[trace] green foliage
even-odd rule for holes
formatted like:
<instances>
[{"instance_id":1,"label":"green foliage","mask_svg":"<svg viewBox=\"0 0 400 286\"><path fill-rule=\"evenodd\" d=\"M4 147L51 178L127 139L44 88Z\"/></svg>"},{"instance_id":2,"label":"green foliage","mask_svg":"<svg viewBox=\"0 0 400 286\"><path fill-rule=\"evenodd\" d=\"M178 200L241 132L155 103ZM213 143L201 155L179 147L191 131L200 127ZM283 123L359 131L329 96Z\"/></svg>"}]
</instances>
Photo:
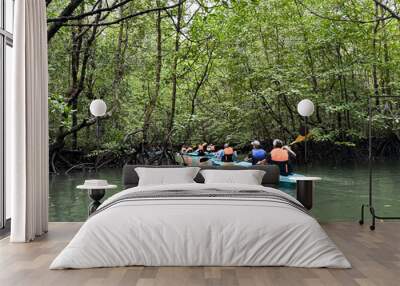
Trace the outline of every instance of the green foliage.
<instances>
[{"instance_id":1,"label":"green foliage","mask_svg":"<svg viewBox=\"0 0 400 286\"><path fill-rule=\"evenodd\" d=\"M203 5L198 7L197 1L188 0L185 4L177 71L178 75L177 105L172 143L178 145L184 142L195 144L204 141L221 144L227 141L240 146L255 138L265 140L277 137L289 142L297 136L303 120L297 113L296 106L301 99L310 98L316 105L316 113L309 119L313 135L312 140L340 145L351 146L366 138L367 96L373 93L373 66L377 68L378 95L395 94L399 91L400 47L398 21L391 19L380 23L378 31L374 36L375 18L373 1L318 0L220 1L198 1ZM111 117L103 122L102 146L117 151L126 134L143 127L144 113L154 92L157 58L156 41L157 37L156 24L157 13L153 13L110 26L99 32L91 51L84 88L79 98L77 111L78 123L88 117L88 107L92 98L103 98L112 112ZM51 42L49 48L50 97L49 101L50 119L50 137L54 138L60 126L71 127L72 108L67 104L71 81L71 32L78 28L64 27ZM176 8L168 14L162 12L162 65L160 91L150 124L149 134L153 143L161 143L165 138L171 103L171 69L174 56L175 27L171 19L176 20ZM390 113L376 113L373 120L374 134L384 137L399 132L399 105L392 104ZM131 2L124 11L110 13L107 21L134 12L154 7L155 1L142 1ZM92 151L97 144L92 126L78 132L79 146ZM53 17L70 1L58 1L49 7L48 13ZM120 25L123 25L123 36L127 38L124 52L118 52ZM203 84L197 88L206 68L208 68ZM117 79L118 69L123 69L122 77ZM90 3L86 3L85 10L90 10ZM372 43L376 37L375 50ZM377 106L386 102L382 99Z\"/></svg>"}]
</instances>

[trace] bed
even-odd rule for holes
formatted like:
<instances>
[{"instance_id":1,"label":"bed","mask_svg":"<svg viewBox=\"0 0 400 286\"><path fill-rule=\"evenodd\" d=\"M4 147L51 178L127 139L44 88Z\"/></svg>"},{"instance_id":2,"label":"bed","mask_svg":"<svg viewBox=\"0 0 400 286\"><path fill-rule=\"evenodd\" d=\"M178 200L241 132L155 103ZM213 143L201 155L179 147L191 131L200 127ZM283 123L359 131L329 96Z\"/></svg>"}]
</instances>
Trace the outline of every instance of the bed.
<instances>
[{"instance_id":1,"label":"bed","mask_svg":"<svg viewBox=\"0 0 400 286\"><path fill-rule=\"evenodd\" d=\"M107 199L99 208L84 224L72 240L50 265L50 269L108 267L140 265L149 266L276 266L350 268L350 264L343 254L330 239L318 223L299 202L292 197L272 187L279 182L279 170L273 166L256 166L255 169L265 170L260 185L251 185L232 183L209 183L205 184L201 174L197 174L194 183L138 186L137 166L127 166L123 169L123 181L125 190ZM237 165L230 168L240 170ZM214 167L202 167L208 169Z\"/></svg>"}]
</instances>

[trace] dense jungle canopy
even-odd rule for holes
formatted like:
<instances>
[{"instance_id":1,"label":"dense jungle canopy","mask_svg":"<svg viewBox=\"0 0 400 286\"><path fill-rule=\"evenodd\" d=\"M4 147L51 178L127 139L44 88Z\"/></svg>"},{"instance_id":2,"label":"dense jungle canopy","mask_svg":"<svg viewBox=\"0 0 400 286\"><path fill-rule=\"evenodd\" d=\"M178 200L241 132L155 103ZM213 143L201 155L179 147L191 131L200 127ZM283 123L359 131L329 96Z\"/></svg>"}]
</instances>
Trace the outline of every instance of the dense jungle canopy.
<instances>
[{"instance_id":1,"label":"dense jungle canopy","mask_svg":"<svg viewBox=\"0 0 400 286\"><path fill-rule=\"evenodd\" d=\"M46 0L48 13L50 150L52 160L71 164L64 153L90 156L97 152L97 143L102 151L121 156L156 146L175 151L182 144L196 144L204 141L219 144L226 142L242 147L253 139L265 141L278 137L290 143L297 135L303 119L297 114L296 105L301 99L309 98L316 104L316 111L309 120L313 145L332 146L320 149L329 153L336 148L349 149L366 145L368 95L382 96L373 100L374 113L373 128L374 139L378 142L377 153L399 152L400 107L397 100L388 99L383 96L400 94L400 3L396 0L144 0ZM89 114L89 103L96 98L102 98L108 105L108 113L101 121L101 143L97 142L95 121Z\"/></svg>"}]
</instances>

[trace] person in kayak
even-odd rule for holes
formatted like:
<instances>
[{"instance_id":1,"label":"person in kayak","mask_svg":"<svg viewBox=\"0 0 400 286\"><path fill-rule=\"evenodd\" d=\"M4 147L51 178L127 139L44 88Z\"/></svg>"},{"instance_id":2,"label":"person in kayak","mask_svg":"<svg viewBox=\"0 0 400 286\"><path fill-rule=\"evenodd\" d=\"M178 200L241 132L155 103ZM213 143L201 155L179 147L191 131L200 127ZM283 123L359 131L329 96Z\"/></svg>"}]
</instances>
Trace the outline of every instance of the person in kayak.
<instances>
[{"instance_id":1,"label":"person in kayak","mask_svg":"<svg viewBox=\"0 0 400 286\"><path fill-rule=\"evenodd\" d=\"M207 147L207 152L212 153L216 152L216 148L214 144L209 144Z\"/></svg>"},{"instance_id":2,"label":"person in kayak","mask_svg":"<svg viewBox=\"0 0 400 286\"><path fill-rule=\"evenodd\" d=\"M182 145L180 153L183 154L185 154L193 152L193 148L190 146L186 145Z\"/></svg>"},{"instance_id":3,"label":"person in kayak","mask_svg":"<svg viewBox=\"0 0 400 286\"><path fill-rule=\"evenodd\" d=\"M207 144L208 143L202 143L204 144L199 144L197 149L196 151L198 155L199 156L203 156L205 155L205 151Z\"/></svg>"},{"instance_id":4,"label":"person in kayak","mask_svg":"<svg viewBox=\"0 0 400 286\"><path fill-rule=\"evenodd\" d=\"M253 147L252 151L251 152L248 157L251 159L252 165L255 165L266 164L267 154L267 152L262 148L260 143L258 140L254 140L251 144Z\"/></svg>"},{"instance_id":5,"label":"person in kayak","mask_svg":"<svg viewBox=\"0 0 400 286\"><path fill-rule=\"evenodd\" d=\"M186 145L182 145L180 153L182 154L186 154L188 151L187 152L188 147Z\"/></svg>"},{"instance_id":6,"label":"person in kayak","mask_svg":"<svg viewBox=\"0 0 400 286\"><path fill-rule=\"evenodd\" d=\"M283 142L279 139L275 139L273 142L273 148L269 154L268 163L278 165L280 169L280 174L284 176L289 176L292 172L292 168L290 164L290 155L295 156L296 154L287 146L283 146Z\"/></svg>"},{"instance_id":7,"label":"person in kayak","mask_svg":"<svg viewBox=\"0 0 400 286\"><path fill-rule=\"evenodd\" d=\"M222 161L222 159L224 155L224 148L223 150L222 148L218 150L215 154L215 155L217 159Z\"/></svg>"},{"instance_id":8,"label":"person in kayak","mask_svg":"<svg viewBox=\"0 0 400 286\"><path fill-rule=\"evenodd\" d=\"M223 162L233 162L234 160L234 152L235 152L233 148L227 143L225 143L224 146L223 152L224 152L222 157L221 160Z\"/></svg>"}]
</instances>

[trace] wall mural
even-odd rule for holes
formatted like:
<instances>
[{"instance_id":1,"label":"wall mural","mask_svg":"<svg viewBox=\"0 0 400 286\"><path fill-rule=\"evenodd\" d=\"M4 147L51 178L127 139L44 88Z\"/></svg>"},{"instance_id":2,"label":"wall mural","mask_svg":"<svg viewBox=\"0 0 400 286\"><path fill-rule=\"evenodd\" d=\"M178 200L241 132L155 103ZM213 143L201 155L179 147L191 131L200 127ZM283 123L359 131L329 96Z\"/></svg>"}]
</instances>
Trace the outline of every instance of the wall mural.
<instances>
[{"instance_id":1,"label":"wall mural","mask_svg":"<svg viewBox=\"0 0 400 286\"><path fill-rule=\"evenodd\" d=\"M368 95L376 96L371 100L373 156L394 159L400 154L399 126L400 116L399 102L386 96L398 95L400 73L399 14L394 1L384 1L394 5L383 5L381 1L252 0L236 1L217 0L209 1L197 0L83 1L47 0L49 59L50 172L57 175L51 176L50 205L50 219L57 221L85 220L88 195L75 189L84 179L92 177L105 179L119 188L107 192L107 196L121 190L121 167L126 163L136 164L235 165L248 166L254 164L278 163L282 172L317 175L324 178L319 184L318 203L312 214L323 221L352 219L359 216L359 199L365 194L368 152ZM387 159L374 167L382 180L374 182L386 211L390 214L398 179L388 175L400 165ZM291 195L295 191L292 187L284 190ZM280 163L288 159L290 164Z\"/></svg>"},{"instance_id":2,"label":"wall mural","mask_svg":"<svg viewBox=\"0 0 400 286\"><path fill-rule=\"evenodd\" d=\"M50 145L51 173L66 169L99 168L110 166L120 166L127 162L150 164L175 164L184 160L189 165L195 156L175 156L180 151L194 155L193 151L214 153L228 145L235 150L235 160L244 161L252 149L251 142L257 140L267 152L271 151L273 139L279 139L297 154L297 161L304 162L305 141L309 142L309 155L317 160L328 157L337 160L355 159L365 156L367 133L367 94L390 95L398 92L399 62L398 23L388 9L371 1L325 1L316 5L316 1L307 0L263 1L117 1L113 3L98 1L48 1L48 27L50 90L49 106L50 118ZM376 99L376 106L383 100L390 112L381 112L374 115L375 140L380 148L374 151L378 155L399 154L398 105L393 101ZM304 124L304 117L297 112L297 104L304 99L309 99L315 104L315 111L308 119L308 130ZM88 108L94 99L102 99L106 105L105 115L94 117Z\"/></svg>"}]
</instances>

